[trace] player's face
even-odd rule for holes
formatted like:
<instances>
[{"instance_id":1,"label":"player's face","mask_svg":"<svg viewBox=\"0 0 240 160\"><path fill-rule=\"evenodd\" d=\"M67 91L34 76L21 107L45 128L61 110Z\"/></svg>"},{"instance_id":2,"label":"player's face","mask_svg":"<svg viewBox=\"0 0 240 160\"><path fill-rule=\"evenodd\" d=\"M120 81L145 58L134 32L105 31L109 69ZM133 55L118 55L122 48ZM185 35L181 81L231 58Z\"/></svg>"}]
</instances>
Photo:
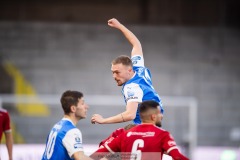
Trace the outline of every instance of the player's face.
<instances>
[{"instance_id":1,"label":"player's face","mask_svg":"<svg viewBox=\"0 0 240 160\"><path fill-rule=\"evenodd\" d=\"M158 112L155 124L156 126L161 127L162 125L163 114L161 112L159 108Z\"/></svg>"},{"instance_id":2,"label":"player's face","mask_svg":"<svg viewBox=\"0 0 240 160\"><path fill-rule=\"evenodd\" d=\"M131 69L129 66L126 66L122 64L114 64L116 65L112 65L111 69L113 76L114 80L116 81L118 86L122 86L123 84L129 80Z\"/></svg>"},{"instance_id":3,"label":"player's face","mask_svg":"<svg viewBox=\"0 0 240 160\"><path fill-rule=\"evenodd\" d=\"M81 98L81 100L80 98L76 107L76 109L75 116L79 119L81 119L86 118L87 114L87 111L89 107L88 106L85 102L83 98Z\"/></svg>"}]
</instances>

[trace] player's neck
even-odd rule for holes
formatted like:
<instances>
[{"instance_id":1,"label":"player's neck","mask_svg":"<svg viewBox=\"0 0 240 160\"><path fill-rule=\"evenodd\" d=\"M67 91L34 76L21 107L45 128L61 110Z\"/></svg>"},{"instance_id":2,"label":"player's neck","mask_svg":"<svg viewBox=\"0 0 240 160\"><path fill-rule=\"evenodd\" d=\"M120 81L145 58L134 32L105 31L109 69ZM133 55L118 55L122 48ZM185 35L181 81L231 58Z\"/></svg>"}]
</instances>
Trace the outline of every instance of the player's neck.
<instances>
[{"instance_id":1,"label":"player's neck","mask_svg":"<svg viewBox=\"0 0 240 160\"><path fill-rule=\"evenodd\" d=\"M78 120L74 117L70 115L64 115L64 118L66 118L70 119L75 126L77 125Z\"/></svg>"},{"instance_id":2,"label":"player's neck","mask_svg":"<svg viewBox=\"0 0 240 160\"><path fill-rule=\"evenodd\" d=\"M135 76L136 72L132 71L129 76L129 79L131 79Z\"/></svg>"},{"instance_id":3,"label":"player's neck","mask_svg":"<svg viewBox=\"0 0 240 160\"><path fill-rule=\"evenodd\" d=\"M147 125L155 125L154 122L143 122L140 124Z\"/></svg>"}]
</instances>

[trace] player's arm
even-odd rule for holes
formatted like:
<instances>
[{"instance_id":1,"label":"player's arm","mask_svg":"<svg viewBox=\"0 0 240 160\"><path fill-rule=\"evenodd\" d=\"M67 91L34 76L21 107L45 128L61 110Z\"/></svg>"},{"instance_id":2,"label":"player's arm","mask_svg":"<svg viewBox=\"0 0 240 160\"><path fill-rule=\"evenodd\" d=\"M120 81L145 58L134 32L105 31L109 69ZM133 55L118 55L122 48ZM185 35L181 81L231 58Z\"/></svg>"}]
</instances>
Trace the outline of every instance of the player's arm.
<instances>
[{"instance_id":1,"label":"player's arm","mask_svg":"<svg viewBox=\"0 0 240 160\"><path fill-rule=\"evenodd\" d=\"M90 155L91 158L95 160L98 160L108 155L109 153L109 151L103 146L100 147L100 148Z\"/></svg>"},{"instance_id":2,"label":"player's arm","mask_svg":"<svg viewBox=\"0 0 240 160\"><path fill-rule=\"evenodd\" d=\"M111 18L113 19L108 20L108 25L114 28L116 28L120 30L124 35L129 42L132 46L133 47L132 49L131 56L133 56L138 55L143 56L142 47L140 42L136 36L128 29L116 19L115 18Z\"/></svg>"},{"instance_id":3,"label":"player's arm","mask_svg":"<svg viewBox=\"0 0 240 160\"><path fill-rule=\"evenodd\" d=\"M101 159L102 158L111 159L111 157L111 155L117 153L115 152L120 152L120 150L121 142L123 138L121 138L125 135L121 134L119 136L106 143L105 143L97 150L91 155L89 156L95 160ZM113 158L117 160L117 159L118 158L113 156L112 158Z\"/></svg>"},{"instance_id":4,"label":"player's arm","mask_svg":"<svg viewBox=\"0 0 240 160\"><path fill-rule=\"evenodd\" d=\"M94 114L91 120L93 122L91 123L107 124L114 123L118 123L125 122L133 120L136 116L136 114L138 106L138 102L128 102L126 107L126 111L123 112L114 116L108 118L104 118L100 115L98 114Z\"/></svg>"},{"instance_id":5,"label":"player's arm","mask_svg":"<svg viewBox=\"0 0 240 160\"><path fill-rule=\"evenodd\" d=\"M7 151L8 149L9 160L12 160L12 156L13 142L12 132L11 131L7 132L9 131L5 132L6 143Z\"/></svg>"},{"instance_id":6,"label":"player's arm","mask_svg":"<svg viewBox=\"0 0 240 160\"><path fill-rule=\"evenodd\" d=\"M173 159L174 160L189 160L188 158L181 153L180 152L175 141L174 140L174 139L169 132L165 132L165 136L163 138L163 148L169 156L170 155Z\"/></svg>"},{"instance_id":7,"label":"player's arm","mask_svg":"<svg viewBox=\"0 0 240 160\"><path fill-rule=\"evenodd\" d=\"M82 141L82 135L80 131L76 128L75 128L68 131L65 136L62 140L63 145L66 149L68 153L69 157L75 158L73 159L75 160L91 160L91 158L85 155L84 156Z\"/></svg>"},{"instance_id":8,"label":"player's arm","mask_svg":"<svg viewBox=\"0 0 240 160\"><path fill-rule=\"evenodd\" d=\"M93 159L85 155L83 151L77 151L79 152L75 152L72 156L73 159L76 160L93 160Z\"/></svg>"},{"instance_id":9,"label":"player's arm","mask_svg":"<svg viewBox=\"0 0 240 160\"><path fill-rule=\"evenodd\" d=\"M168 153L173 159L174 160L190 160L182 154L180 153L178 149L175 149L173 150Z\"/></svg>"}]
</instances>

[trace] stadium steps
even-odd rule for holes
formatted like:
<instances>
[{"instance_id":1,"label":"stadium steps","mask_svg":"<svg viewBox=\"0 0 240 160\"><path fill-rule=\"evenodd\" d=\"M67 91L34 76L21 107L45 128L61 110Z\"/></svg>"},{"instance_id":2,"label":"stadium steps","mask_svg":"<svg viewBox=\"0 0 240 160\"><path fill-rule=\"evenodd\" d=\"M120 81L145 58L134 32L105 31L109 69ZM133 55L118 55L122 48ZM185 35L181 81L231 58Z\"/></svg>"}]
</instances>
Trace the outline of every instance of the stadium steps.
<instances>
[{"instance_id":1,"label":"stadium steps","mask_svg":"<svg viewBox=\"0 0 240 160\"><path fill-rule=\"evenodd\" d=\"M4 67L8 74L13 78L15 85L14 93L16 96L21 95L32 95L36 96L36 104L25 103L18 103L16 104L16 108L17 108L19 113L23 116L45 116L49 115L49 111L47 106L41 103L38 99L36 95L36 92L29 82L27 81L21 73L14 65L9 62L5 62L7 63L4 63Z\"/></svg>"}]
</instances>

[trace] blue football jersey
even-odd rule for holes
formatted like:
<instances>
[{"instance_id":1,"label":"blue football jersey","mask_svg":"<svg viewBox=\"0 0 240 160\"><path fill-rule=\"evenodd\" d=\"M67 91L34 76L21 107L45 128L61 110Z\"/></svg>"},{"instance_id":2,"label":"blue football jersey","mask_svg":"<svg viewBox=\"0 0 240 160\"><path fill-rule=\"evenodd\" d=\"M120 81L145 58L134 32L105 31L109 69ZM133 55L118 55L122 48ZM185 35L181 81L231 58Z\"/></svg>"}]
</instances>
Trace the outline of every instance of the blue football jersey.
<instances>
[{"instance_id":1,"label":"blue football jersey","mask_svg":"<svg viewBox=\"0 0 240 160\"><path fill-rule=\"evenodd\" d=\"M124 96L125 102L136 102L140 103L147 100L153 100L159 103L160 109L163 114L163 108L161 100L159 96L155 90L152 84L151 75L149 69L144 66L144 60L142 56L134 56L130 59L132 59L133 67L133 69L135 72L134 76L128 81L123 85L122 89L122 93ZM139 112L139 110L137 110L136 117L133 121L135 125L136 124L140 124L141 122Z\"/></svg>"},{"instance_id":2,"label":"blue football jersey","mask_svg":"<svg viewBox=\"0 0 240 160\"><path fill-rule=\"evenodd\" d=\"M56 124L55 124L47 138L46 147L44 153L42 157L42 160L57 160L61 159L68 160L73 160L71 157L74 153L79 151L83 151L82 140L82 135L79 129L77 129L70 119L64 118L63 119Z\"/></svg>"}]
</instances>

